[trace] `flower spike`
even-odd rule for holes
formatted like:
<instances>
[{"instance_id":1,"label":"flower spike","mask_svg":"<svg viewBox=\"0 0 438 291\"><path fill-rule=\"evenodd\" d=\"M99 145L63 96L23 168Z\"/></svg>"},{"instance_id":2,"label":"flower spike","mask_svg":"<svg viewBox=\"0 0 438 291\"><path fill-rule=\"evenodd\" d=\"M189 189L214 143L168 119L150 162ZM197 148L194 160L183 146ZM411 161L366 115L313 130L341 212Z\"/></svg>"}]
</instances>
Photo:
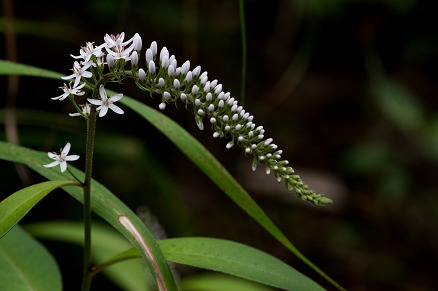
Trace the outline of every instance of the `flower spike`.
<instances>
[{"instance_id":1,"label":"flower spike","mask_svg":"<svg viewBox=\"0 0 438 291\"><path fill-rule=\"evenodd\" d=\"M190 70L191 63L185 60L180 67L175 57L165 46L158 52L157 44L154 40L147 49L144 55L140 53L142 46L142 39L137 33L130 39L125 41L125 32L115 35L105 34L103 44L96 46L91 42L87 43L85 47L81 48L79 56L72 56L76 59L84 59L81 63L75 61L73 67L73 74L62 79L66 80L73 79L73 86L63 85L63 94L51 99L58 100L63 100L72 95L82 96L85 92L81 91L85 84L79 85L80 80L94 78L90 81L86 80L90 87L98 86L100 99L88 99L89 103L98 106L96 109L100 117L105 116L109 109L118 114L124 114L123 110L114 104L122 98L123 94L116 94L110 97L107 96L104 85L109 82L121 82L126 78L132 78L140 89L153 94L160 94L162 98L158 108L164 110L168 104L180 100L186 108L191 107L194 113L195 123L200 130L205 129L204 121L209 121L214 138L227 138L226 149L241 147L246 155L253 155L252 166L253 171L260 165L264 165L267 174L272 174L279 182L283 182L288 190L293 190L299 198L310 202L316 205L323 205L331 203L330 199L309 189L289 165L287 160L282 159L282 152L274 142L272 138L266 137L264 126L257 126L254 120L254 116L247 112L229 92L224 91L223 86L217 79L210 80L207 71L202 71L200 65ZM86 115L90 108L85 105L82 112L70 114L73 116ZM140 55L145 57L144 65L140 65ZM130 69L124 68L130 62ZM105 73L105 67L109 72ZM95 63L97 59L98 68Z\"/></svg>"}]
</instances>

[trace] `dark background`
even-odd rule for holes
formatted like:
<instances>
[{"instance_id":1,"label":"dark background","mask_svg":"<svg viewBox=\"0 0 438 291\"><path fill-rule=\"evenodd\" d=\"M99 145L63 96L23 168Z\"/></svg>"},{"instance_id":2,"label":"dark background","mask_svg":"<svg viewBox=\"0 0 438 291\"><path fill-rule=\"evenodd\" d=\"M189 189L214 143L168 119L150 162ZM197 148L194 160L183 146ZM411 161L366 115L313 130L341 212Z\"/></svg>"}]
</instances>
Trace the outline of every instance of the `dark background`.
<instances>
[{"instance_id":1,"label":"dark background","mask_svg":"<svg viewBox=\"0 0 438 291\"><path fill-rule=\"evenodd\" d=\"M226 140L214 140L208 126L202 133L196 128L192 112L168 106L165 112L206 145L249 192L293 243L311 260L348 290L435 290L438 253L438 199L436 186L438 154L437 18L435 1L395 0L376 1L322 0L268 1L245 1L247 40L247 68L245 108L255 116L255 122L263 126L306 183L335 200L331 206L313 207L299 201L271 176L251 171L251 157L246 157L239 149L225 150ZM144 48L154 39L160 48L165 45L181 64L189 58L193 68L199 64L209 72L209 80L218 79L224 89L239 98L241 90L241 39L238 1L108 1L98 0L61 2L56 5L51 1L12 1L15 20L16 44L1 39L0 56L69 75L73 58L87 41L102 43L105 33L115 34L124 31L129 39L136 31L142 36ZM254 246L278 257L326 287L332 288L271 237L239 209L160 133L132 112L127 109L122 117L110 113L98 122L95 178L115 193L133 209L147 205L170 237L198 235L230 239ZM74 111L68 102L56 102L49 99L61 94L62 81L20 77L15 95L5 77L1 77L0 108L3 116L6 103L17 108L18 131L21 144L41 151L55 151L71 140L73 147L72 152L83 155L84 125L81 119L69 118L66 114ZM60 193L44 200L26 217L26 221L50 219L81 219L80 205L66 195ZM0 162L1 199L26 184L38 182L42 178L33 173L19 175L10 163ZM75 269L81 262L70 268L75 257L47 242L63 269L65 286L74 281ZM128 82L122 86L113 88L157 108L161 98L151 98ZM181 269L182 276L196 270ZM5 141L6 135L2 128L0 137ZM3 17L1 27L4 34L5 26ZM73 165L81 167L80 160Z\"/></svg>"}]
</instances>

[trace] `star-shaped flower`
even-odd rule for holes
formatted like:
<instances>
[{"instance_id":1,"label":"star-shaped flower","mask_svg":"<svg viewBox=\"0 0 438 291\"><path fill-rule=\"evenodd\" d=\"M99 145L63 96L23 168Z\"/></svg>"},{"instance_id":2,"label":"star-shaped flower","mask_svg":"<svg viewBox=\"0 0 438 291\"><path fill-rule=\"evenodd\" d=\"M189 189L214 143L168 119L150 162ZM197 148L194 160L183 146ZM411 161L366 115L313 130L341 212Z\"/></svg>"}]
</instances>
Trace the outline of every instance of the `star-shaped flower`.
<instances>
[{"instance_id":1,"label":"star-shaped flower","mask_svg":"<svg viewBox=\"0 0 438 291\"><path fill-rule=\"evenodd\" d=\"M64 83L64 87L58 87L60 88L65 92L61 95L56 97L50 98L53 100L57 100L61 101L65 99L70 95L82 96L86 92L79 90L82 89L85 85L85 83L82 84L76 87L71 88L71 81L68 86Z\"/></svg>"},{"instance_id":2,"label":"star-shaped flower","mask_svg":"<svg viewBox=\"0 0 438 291\"><path fill-rule=\"evenodd\" d=\"M113 57L114 60L124 59L127 61L131 60L130 59L130 55L132 51L134 46L132 45L126 49L124 48L126 47L118 45L111 48L111 49L107 47L105 48L109 54Z\"/></svg>"},{"instance_id":3,"label":"star-shaped flower","mask_svg":"<svg viewBox=\"0 0 438 291\"><path fill-rule=\"evenodd\" d=\"M79 155L72 155L68 156L68 154L70 150L71 144L68 142L64 147L64 148L60 150L62 152L59 155L53 152L48 152L48 156L55 161L53 162L43 166L47 168L48 168L60 165L61 172L65 172L67 168L67 161L74 161L79 159Z\"/></svg>"},{"instance_id":4,"label":"star-shaped flower","mask_svg":"<svg viewBox=\"0 0 438 291\"><path fill-rule=\"evenodd\" d=\"M105 40L106 47L111 48L115 46L124 46L128 44L133 40L131 39L125 42L123 42L125 35L125 34L123 31L122 33L115 35L115 36L111 34L111 35L106 34L104 37L104 42Z\"/></svg>"},{"instance_id":5,"label":"star-shaped flower","mask_svg":"<svg viewBox=\"0 0 438 291\"><path fill-rule=\"evenodd\" d=\"M94 55L98 58L104 55L104 54L102 51L103 46L104 48L104 44L97 47L94 47L94 43L92 42L87 42L85 47L81 47L80 51L80 55L78 56L71 55L73 58L78 59L82 58L84 60L83 63L84 64L89 62L93 54Z\"/></svg>"},{"instance_id":6,"label":"star-shaped flower","mask_svg":"<svg viewBox=\"0 0 438 291\"><path fill-rule=\"evenodd\" d=\"M75 78L74 84L73 87L75 87L79 84L81 77L87 78L91 78L92 77L92 73L86 70L94 63L90 62L83 65L85 66L80 67L82 66L78 63L80 62L75 61L73 65L73 70L72 68L73 73L72 75L61 77L62 79L67 80Z\"/></svg>"},{"instance_id":7,"label":"star-shaped flower","mask_svg":"<svg viewBox=\"0 0 438 291\"><path fill-rule=\"evenodd\" d=\"M123 94L116 94L109 98L107 96L105 89L103 85L100 85L99 89L99 93L101 98L101 100L92 99L88 99L88 100L91 104L99 106L95 109L99 112L99 117L102 117L106 115L109 108L113 111L118 114L123 114L124 112L122 109L117 106L112 103L114 103L120 100L123 96Z\"/></svg>"}]
</instances>

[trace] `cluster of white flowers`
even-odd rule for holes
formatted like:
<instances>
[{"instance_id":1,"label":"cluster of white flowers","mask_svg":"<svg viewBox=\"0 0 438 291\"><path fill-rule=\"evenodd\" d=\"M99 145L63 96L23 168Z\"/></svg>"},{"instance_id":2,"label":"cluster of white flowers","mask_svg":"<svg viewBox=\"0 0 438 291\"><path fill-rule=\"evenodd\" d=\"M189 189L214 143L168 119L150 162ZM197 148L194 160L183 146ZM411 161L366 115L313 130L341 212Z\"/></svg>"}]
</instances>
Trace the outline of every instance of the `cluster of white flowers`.
<instances>
[{"instance_id":1,"label":"cluster of white flowers","mask_svg":"<svg viewBox=\"0 0 438 291\"><path fill-rule=\"evenodd\" d=\"M134 67L138 62L138 55L141 50L142 44L142 40L139 34L135 34L131 39L124 41L125 34L122 33L115 36L106 34L104 38L104 43L95 47L93 42L87 42L85 46L80 49L78 56L70 55L75 59L81 62L74 61L71 75L62 77L63 80L73 80L68 85L64 84L61 88L64 93L51 99L61 101L67 98L67 97L73 101L75 96L81 96L85 94L81 89L87 85L94 85L87 80L93 78L95 82L98 81L98 77L103 77L103 73L106 65L111 68L117 61L122 60L125 62L131 61L131 63ZM118 114L124 114L123 110L114 104L114 103L122 98L123 94L117 94L108 98L103 83L99 87L99 93L100 99L87 99L89 103L98 106L96 110L101 118L106 115L109 109ZM86 117L90 111L90 106L87 102L86 104L81 105L83 110L79 112L70 114L70 116L82 116Z\"/></svg>"},{"instance_id":2,"label":"cluster of white flowers","mask_svg":"<svg viewBox=\"0 0 438 291\"><path fill-rule=\"evenodd\" d=\"M137 33L130 40L124 41L124 32L115 36L106 34L103 44L96 46L92 43L87 43L85 47L81 48L79 56L71 56L76 59L81 59L81 62L75 61L73 67L73 74L62 79L68 80L75 79L67 85L61 87L64 93L53 100L63 100L68 98L74 102L74 97L85 95L81 90L86 85L99 92L100 99L87 99L89 103L98 106L96 109L100 117L106 116L108 109L122 115L124 110L113 104L122 98L123 94L117 94L108 98L104 85L109 82L121 82L126 77L134 79L139 88L152 94L160 94L162 98L159 108L163 111L169 103L179 101L193 108L196 123L200 130L204 130L204 120L208 120L213 131L213 137L218 138L226 137L230 139L225 148L229 149L237 145L242 148L246 154L253 154L252 167L254 171L259 164L265 164L267 174L273 174L279 182L284 181L288 190L294 190L299 197L318 205L329 204L331 200L309 189L289 165L288 161L281 159L282 152L271 138L266 138L264 126L257 126L254 122L254 116L247 112L229 92L225 92L222 85L216 79L209 80L207 71L202 72L200 66L190 69L190 62L186 61L179 66L175 56L170 54L167 48L163 47L158 54L157 42L153 41L145 53L145 68L139 68L140 53L142 46L142 39ZM83 105L81 111L77 105L78 112L69 115L74 116L80 115L87 117L90 113L90 104ZM130 70L124 69L130 61ZM108 74L103 70L108 67Z\"/></svg>"}]
</instances>

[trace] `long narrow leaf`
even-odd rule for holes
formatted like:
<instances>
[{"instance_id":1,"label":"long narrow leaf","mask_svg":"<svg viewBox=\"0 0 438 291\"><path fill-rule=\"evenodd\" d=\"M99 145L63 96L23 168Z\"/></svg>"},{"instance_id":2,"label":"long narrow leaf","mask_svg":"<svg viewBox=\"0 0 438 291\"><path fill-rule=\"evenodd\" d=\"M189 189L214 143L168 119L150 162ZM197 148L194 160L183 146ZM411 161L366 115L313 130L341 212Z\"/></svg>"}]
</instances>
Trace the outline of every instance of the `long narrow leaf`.
<instances>
[{"instance_id":1,"label":"long narrow leaf","mask_svg":"<svg viewBox=\"0 0 438 291\"><path fill-rule=\"evenodd\" d=\"M254 248L238 243L226 240L220 239L196 237L189 238L180 238L168 239L160 241L160 247L168 260L174 262L206 269L223 272L229 274L271 286L287 290L325 290L310 279L276 258Z\"/></svg>"},{"instance_id":2,"label":"long narrow leaf","mask_svg":"<svg viewBox=\"0 0 438 291\"><path fill-rule=\"evenodd\" d=\"M290 266L270 255L261 251L243 244L221 239L197 237L188 237L186 238L176 238L160 240L159 244L162 251L168 261L191 266L220 272L286 290L323 290L319 285ZM34 236L64 241L77 244L82 244L82 227L81 223L53 222L42 222L25 226ZM119 257L131 258L139 255L136 249L126 252L128 245L122 243L120 235L112 229L101 225L94 225L92 234L100 238L93 247L97 249L106 247L107 241L113 241L117 244L117 248L113 248L114 253L118 251L123 252Z\"/></svg>"},{"instance_id":3,"label":"long narrow leaf","mask_svg":"<svg viewBox=\"0 0 438 291\"><path fill-rule=\"evenodd\" d=\"M175 282L165 259L156 241L151 233L140 219L119 199L106 188L96 181L92 181L92 185L91 206L93 211L104 219L126 237L138 250L142 255L155 279L158 284L163 285L162 288L170 290L176 290ZM0 141L0 159L24 164L40 174L50 180L56 180L69 179L68 172L62 173L58 170L46 168L42 165L47 163L47 154ZM132 231L124 227L119 221L120 216L128 218L140 235L149 249L149 253L144 252L144 245L140 244L133 236ZM80 202L84 201L82 190L77 187L67 186L63 189ZM84 174L72 166L68 166L74 175L81 178Z\"/></svg>"},{"instance_id":4,"label":"long narrow leaf","mask_svg":"<svg viewBox=\"0 0 438 291\"><path fill-rule=\"evenodd\" d=\"M12 194L0 202L0 239L27 214L36 204L48 194L55 189L65 186L78 184L77 182L71 181L47 181L24 188Z\"/></svg>"}]
</instances>

